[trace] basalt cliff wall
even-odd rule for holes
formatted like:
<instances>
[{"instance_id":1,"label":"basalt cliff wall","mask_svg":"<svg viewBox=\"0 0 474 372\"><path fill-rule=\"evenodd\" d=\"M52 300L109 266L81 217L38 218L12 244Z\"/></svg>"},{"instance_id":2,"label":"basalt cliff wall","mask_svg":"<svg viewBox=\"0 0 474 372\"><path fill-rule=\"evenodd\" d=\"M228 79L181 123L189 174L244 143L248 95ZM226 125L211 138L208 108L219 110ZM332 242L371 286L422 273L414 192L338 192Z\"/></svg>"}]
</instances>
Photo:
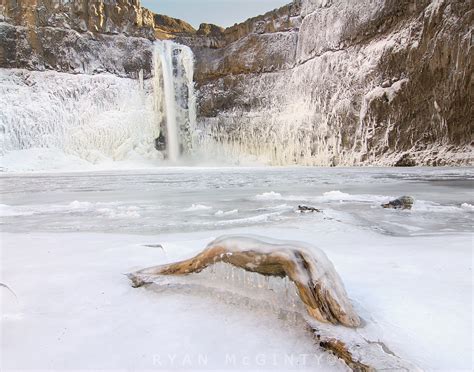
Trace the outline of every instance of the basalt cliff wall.
<instances>
[{"instance_id":1,"label":"basalt cliff wall","mask_svg":"<svg viewBox=\"0 0 474 372\"><path fill-rule=\"evenodd\" d=\"M177 37L179 41L192 47L196 56L195 78L199 94L198 119L203 135L202 147L232 159L256 159L275 164L352 165L431 165L472 164L473 102L473 35L474 11L472 1L466 0L297 0L287 6L226 29L205 25L195 34Z\"/></svg>"},{"instance_id":2,"label":"basalt cliff wall","mask_svg":"<svg viewBox=\"0 0 474 372\"><path fill-rule=\"evenodd\" d=\"M86 122L92 122L98 116L119 118L110 122L103 137L116 138L108 147L121 149L118 153L107 151L108 157L123 157L123 147L136 149L138 143L129 144L127 138L142 126L147 127L140 142L152 153L153 141L161 133L155 122L163 122L163 116L156 113L156 90L153 86L153 40L158 39L174 39L193 48L196 60L195 79L198 95L197 150L209 155L237 162L256 160L272 164L349 165L447 165L472 164L473 72L473 36L474 10L471 0L297 0L284 7L226 29L204 23L197 31L185 22L151 12L141 7L138 0L74 0L4 0L0 6L0 67L4 76L0 100L13 109L0 111L0 118L6 128L17 128L17 117L26 117L23 130L8 135L20 141L32 125L39 134L25 146L44 146L44 130L36 123L41 116L51 132L56 130L50 119L56 106L74 103L74 118L93 103L94 109ZM37 99L36 105L24 105L16 98L21 92L29 101ZM54 105L44 101L59 93ZM117 120L122 124L123 132L116 134ZM91 126L88 130L89 139L98 130ZM101 88L100 101L94 98L97 93L96 85ZM81 81L71 80L73 75L84 76ZM82 142L76 146L81 149L88 146ZM38 71L47 72L45 81Z\"/></svg>"}]
</instances>

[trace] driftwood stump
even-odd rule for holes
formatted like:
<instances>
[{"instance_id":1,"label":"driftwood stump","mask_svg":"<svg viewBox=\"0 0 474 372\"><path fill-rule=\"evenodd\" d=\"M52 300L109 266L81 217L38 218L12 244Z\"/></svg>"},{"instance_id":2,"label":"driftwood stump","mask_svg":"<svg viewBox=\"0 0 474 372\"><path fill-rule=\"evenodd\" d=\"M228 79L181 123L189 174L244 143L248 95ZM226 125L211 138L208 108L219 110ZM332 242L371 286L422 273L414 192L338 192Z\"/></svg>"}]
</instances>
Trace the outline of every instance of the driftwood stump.
<instances>
[{"instance_id":1,"label":"driftwood stump","mask_svg":"<svg viewBox=\"0 0 474 372\"><path fill-rule=\"evenodd\" d=\"M154 277L164 275L185 275L199 272L209 266L218 262L224 262L251 272L258 273L267 276L287 277L295 283L300 298L304 304L310 316L322 322L344 325L350 327L356 327L360 325L360 320L349 300L341 280L334 267L323 251L314 247L307 247L304 243L273 240L254 236L223 236L213 241L200 253L196 256L184 261L147 268L128 275L135 287L152 282Z\"/></svg>"}]
</instances>

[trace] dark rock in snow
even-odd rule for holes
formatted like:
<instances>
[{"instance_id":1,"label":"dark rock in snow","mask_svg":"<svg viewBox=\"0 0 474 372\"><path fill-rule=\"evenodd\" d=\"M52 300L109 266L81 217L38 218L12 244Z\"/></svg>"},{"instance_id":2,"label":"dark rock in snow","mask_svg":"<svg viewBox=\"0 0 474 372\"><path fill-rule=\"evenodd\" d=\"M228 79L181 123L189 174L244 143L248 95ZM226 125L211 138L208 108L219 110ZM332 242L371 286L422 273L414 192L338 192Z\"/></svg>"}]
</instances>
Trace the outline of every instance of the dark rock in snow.
<instances>
[{"instance_id":1,"label":"dark rock in snow","mask_svg":"<svg viewBox=\"0 0 474 372\"><path fill-rule=\"evenodd\" d=\"M312 213L317 212L317 213L321 212L321 210L314 207L299 205L298 207L298 211L302 213Z\"/></svg>"},{"instance_id":2,"label":"dark rock in snow","mask_svg":"<svg viewBox=\"0 0 474 372\"><path fill-rule=\"evenodd\" d=\"M409 196L402 196L385 204L381 204L384 208L399 209L411 209L414 202L414 198Z\"/></svg>"}]
</instances>

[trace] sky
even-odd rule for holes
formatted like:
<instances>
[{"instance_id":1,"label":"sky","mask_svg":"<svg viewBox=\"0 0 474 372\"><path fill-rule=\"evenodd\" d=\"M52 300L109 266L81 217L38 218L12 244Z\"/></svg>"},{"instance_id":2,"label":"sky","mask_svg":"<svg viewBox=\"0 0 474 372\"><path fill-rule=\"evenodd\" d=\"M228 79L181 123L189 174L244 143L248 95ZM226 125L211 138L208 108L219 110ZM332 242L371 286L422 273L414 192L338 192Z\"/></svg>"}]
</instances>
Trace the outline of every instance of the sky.
<instances>
[{"instance_id":1,"label":"sky","mask_svg":"<svg viewBox=\"0 0 474 372\"><path fill-rule=\"evenodd\" d=\"M162 14L181 19L191 24L193 27L198 28L200 23L212 23L224 27L232 26L235 23L241 22L249 18L290 3L292 0L141 0L142 5L156 13Z\"/></svg>"}]
</instances>

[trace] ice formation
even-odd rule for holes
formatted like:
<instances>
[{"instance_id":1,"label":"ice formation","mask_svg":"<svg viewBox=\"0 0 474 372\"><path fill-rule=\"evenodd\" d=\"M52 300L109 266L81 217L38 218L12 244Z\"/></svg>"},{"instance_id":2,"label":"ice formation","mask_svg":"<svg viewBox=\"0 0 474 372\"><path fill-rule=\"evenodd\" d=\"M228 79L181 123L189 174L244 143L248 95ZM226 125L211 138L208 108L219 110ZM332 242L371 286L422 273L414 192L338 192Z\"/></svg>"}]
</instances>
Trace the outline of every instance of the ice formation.
<instances>
[{"instance_id":1,"label":"ice formation","mask_svg":"<svg viewBox=\"0 0 474 372\"><path fill-rule=\"evenodd\" d=\"M159 135L159 128L156 124L161 118L161 112L153 110L153 95L149 82L140 85L140 81L106 74L92 75L76 75L54 72L41 72L21 70L0 70L0 104L2 108L0 115L2 152L40 148L49 148L58 149L69 155L74 155L93 163L106 159L121 160L137 155L146 158L154 158L158 155L154 147L154 139Z\"/></svg>"},{"instance_id":2,"label":"ice formation","mask_svg":"<svg viewBox=\"0 0 474 372\"><path fill-rule=\"evenodd\" d=\"M135 286L140 286L157 276L170 275L185 275L201 271L210 266L220 262L227 263L252 273L257 273L269 277L286 277L294 283L297 293L309 315L318 321L356 327L360 325L360 319L352 307L347 295L342 281L324 252L314 247L308 247L304 243L276 240L258 236L248 235L237 236L230 235L220 237L209 243L205 250L193 258L183 261L166 265L151 267L128 275Z\"/></svg>"},{"instance_id":3,"label":"ice formation","mask_svg":"<svg viewBox=\"0 0 474 372\"><path fill-rule=\"evenodd\" d=\"M468 112L469 105L461 109L467 93L459 87L464 87L463 77L469 75L469 49L470 31L462 16L465 12L445 1L419 2L408 7L399 2L382 0L303 0L232 27L224 32L224 46L199 52L200 43L196 48L200 97L200 114L198 124L202 130L203 155L227 159L234 163L259 162L274 165L289 165L348 166L364 164L393 165L408 155L416 164L471 164L472 158L468 130L460 112ZM435 69L429 65L433 59L440 65ZM452 75L460 80L453 85Z\"/></svg>"},{"instance_id":4,"label":"ice formation","mask_svg":"<svg viewBox=\"0 0 474 372\"><path fill-rule=\"evenodd\" d=\"M157 91L163 89L164 94L166 125L166 147L169 160L173 161L177 161L183 149L190 149L192 146L192 132L195 128L196 116L196 100L194 90L193 76L194 68L194 59L192 51L189 47L175 43L171 41L157 41L155 44L154 56L155 76L160 76L160 71L162 74L162 84L155 78L155 84L158 84ZM159 98L159 93L154 95Z\"/></svg>"},{"instance_id":5,"label":"ice formation","mask_svg":"<svg viewBox=\"0 0 474 372\"><path fill-rule=\"evenodd\" d=\"M37 156L39 148L45 151L57 151L64 158L78 158L94 164L106 161L137 160L160 160L163 156L156 150L156 139L165 131L168 159L176 162L182 149L189 150L191 146L191 128L195 125L196 115L193 79L193 54L189 48L169 41L155 41L154 76L150 79L143 79L143 73L137 75L137 80L104 73L92 75L63 73L51 71L30 71L19 69L0 69L0 141L1 155L9 155L5 168L15 167L11 157L20 152L31 152L31 157Z\"/></svg>"},{"instance_id":6,"label":"ice formation","mask_svg":"<svg viewBox=\"0 0 474 372\"><path fill-rule=\"evenodd\" d=\"M240 305L254 309L263 309L277 315L281 319L293 323L303 319L307 314L293 282L286 277L282 278L267 276L245 270L223 262L220 262L206 268L200 273L190 276L169 276L153 277L154 289L165 289L176 288L181 294L191 290L195 295L199 287L203 294L207 291L206 295L212 295L226 303Z\"/></svg>"}]
</instances>

